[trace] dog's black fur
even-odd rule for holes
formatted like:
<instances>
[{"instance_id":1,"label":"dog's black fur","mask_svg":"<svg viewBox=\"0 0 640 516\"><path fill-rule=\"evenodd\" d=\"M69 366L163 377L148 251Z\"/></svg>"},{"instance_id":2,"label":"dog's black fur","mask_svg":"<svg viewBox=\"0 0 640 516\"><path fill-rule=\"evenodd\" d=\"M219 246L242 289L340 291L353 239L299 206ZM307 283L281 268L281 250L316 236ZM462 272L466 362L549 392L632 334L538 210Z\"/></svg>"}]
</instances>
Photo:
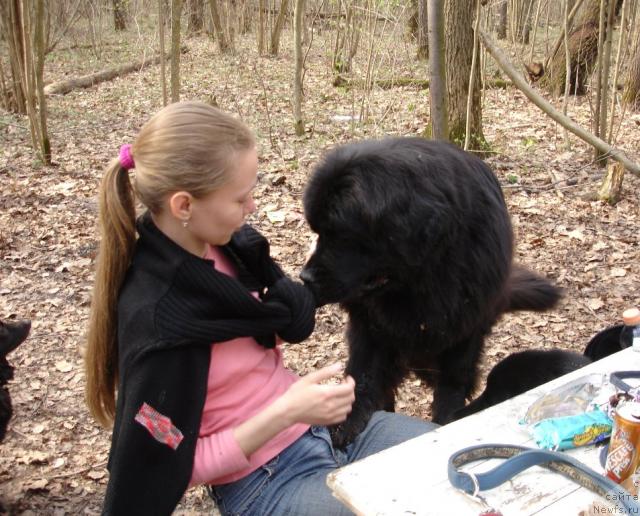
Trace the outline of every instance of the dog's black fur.
<instances>
[{"instance_id":1,"label":"dog's black fur","mask_svg":"<svg viewBox=\"0 0 640 516\"><path fill-rule=\"evenodd\" d=\"M12 415L12 407L10 395L7 384L13 377L13 368L6 359L7 355L26 339L30 330L31 322L27 320L15 321L0 321L0 443L4 439L9 421Z\"/></svg>"},{"instance_id":2,"label":"dog's black fur","mask_svg":"<svg viewBox=\"0 0 640 516\"><path fill-rule=\"evenodd\" d=\"M579 353L557 349L549 350L530 350L514 353L506 357L493 367L487 378L485 390L480 396L464 407L455 412L453 419L460 419L511 398L591 363L591 359Z\"/></svg>"},{"instance_id":3,"label":"dog's black fur","mask_svg":"<svg viewBox=\"0 0 640 516\"><path fill-rule=\"evenodd\" d=\"M624 325L616 325L602 330L593 337L585 348L584 355L588 357L593 361L599 360L623 349L620 342L620 338Z\"/></svg>"},{"instance_id":4,"label":"dog's black fur","mask_svg":"<svg viewBox=\"0 0 640 516\"><path fill-rule=\"evenodd\" d=\"M460 419L518 395L542 384L608 356L623 349L620 343L620 335L624 325L616 325L602 330L592 337L585 348L583 354L559 349L543 350L529 350L512 354L508 356L493 367L487 378L485 389L480 396L454 414L453 419Z\"/></svg>"},{"instance_id":5,"label":"dog's black fur","mask_svg":"<svg viewBox=\"0 0 640 516\"><path fill-rule=\"evenodd\" d=\"M447 423L476 388L478 364L485 337L503 312L522 309L545 310L555 305L561 294L550 282L519 266L512 266L513 239L511 224L499 183L484 161L449 144L416 138L398 138L350 144L330 152L315 170L304 192L305 217L318 236L317 247L300 276L313 291L319 305L339 302L349 314L347 337L350 351L346 371L357 380L356 401L349 419L333 431L337 447L348 443L363 429L374 410L393 410L397 385L412 371L434 388L433 421Z\"/></svg>"}]
</instances>

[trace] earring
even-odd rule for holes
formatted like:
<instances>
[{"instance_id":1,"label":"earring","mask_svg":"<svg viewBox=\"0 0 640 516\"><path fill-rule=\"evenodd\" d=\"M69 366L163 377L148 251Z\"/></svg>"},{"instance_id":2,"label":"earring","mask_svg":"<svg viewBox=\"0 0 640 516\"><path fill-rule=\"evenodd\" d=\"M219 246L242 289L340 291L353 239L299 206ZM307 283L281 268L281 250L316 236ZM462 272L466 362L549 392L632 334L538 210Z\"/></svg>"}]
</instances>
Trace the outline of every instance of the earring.
<instances>
[{"instance_id":1,"label":"earring","mask_svg":"<svg viewBox=\"0 0 640 516\"><path fill-rule=\"evenodd\" d=\"M186 228L188 227L189 221L188 219L182 222L183 227Z\"/></svg>"}]
</instances>

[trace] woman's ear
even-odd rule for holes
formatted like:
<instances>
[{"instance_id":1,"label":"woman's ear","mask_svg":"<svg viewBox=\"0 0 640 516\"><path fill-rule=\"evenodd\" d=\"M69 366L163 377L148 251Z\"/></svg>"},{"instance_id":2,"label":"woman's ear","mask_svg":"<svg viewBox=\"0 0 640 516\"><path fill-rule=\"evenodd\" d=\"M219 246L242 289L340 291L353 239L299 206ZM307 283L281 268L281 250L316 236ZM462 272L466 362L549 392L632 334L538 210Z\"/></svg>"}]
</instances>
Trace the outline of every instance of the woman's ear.
<instances>
[{"instance_id":1,"label":"woman's ear","mask_svg":"<svg viewBox=\"0 0 640 516\"><path fill-rule=\"evenodd\" d=\"M187 221L191 218L193 203L193 196L189 193L182 190L171 195L169 199L169 206L172 215L181 221Z\"/></svg>"}]
</instances>

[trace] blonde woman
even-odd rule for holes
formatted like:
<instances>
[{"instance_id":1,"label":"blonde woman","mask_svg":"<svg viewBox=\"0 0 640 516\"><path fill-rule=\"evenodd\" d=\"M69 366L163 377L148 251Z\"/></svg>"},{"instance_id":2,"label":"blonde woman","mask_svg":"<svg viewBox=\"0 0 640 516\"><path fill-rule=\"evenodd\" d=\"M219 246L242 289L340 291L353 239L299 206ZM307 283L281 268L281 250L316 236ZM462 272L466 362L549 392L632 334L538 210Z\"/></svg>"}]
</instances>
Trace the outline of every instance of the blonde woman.
<instances>
[{"instance_id":1,"label":"blonde woman","mask_svg":"<svg viewBox=\"0 0 640 516\"><path fill-rule=\"evenodd\" d=\"M190 485L205 484L223 514L349 514L331 495L325 484L326 473L339 466L429 430L431 425L403 416L377 412L366 430L346 450L334 450L326 426L345 421L354 400L354 381L349 376L336 383L324 382L341 372L338 363L299 378L283 366L280 341L301 342L313 332L315 305L311 293L301 284L290 280L270 257L268 241L244 221L255 209L252 192L257 180L258 158L253 134L243 123L219 110L198 102L184 102L167 105L144 125L132 146L122 146L119 156L105 172L100 191L101 242L97 265L86 358L86 399L93 416L105 426L114 424L108 468L111 473L104 503L104 514L169 515ZM148 209L136 222L136 200Z\"/></svg>"}]
</instances>

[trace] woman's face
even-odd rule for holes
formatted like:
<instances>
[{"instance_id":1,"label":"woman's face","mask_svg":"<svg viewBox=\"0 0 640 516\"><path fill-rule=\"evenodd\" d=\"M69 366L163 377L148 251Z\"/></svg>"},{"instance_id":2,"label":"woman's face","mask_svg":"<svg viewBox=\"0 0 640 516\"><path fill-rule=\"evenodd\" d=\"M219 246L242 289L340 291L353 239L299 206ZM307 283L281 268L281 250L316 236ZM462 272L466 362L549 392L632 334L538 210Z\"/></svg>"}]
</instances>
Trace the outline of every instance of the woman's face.
<instances>
[{"instance_id":1,"label":"woman's face","mask_svg":"<svg viewBox=\"0 0 640 516\"><path fill-rule=\"evenodd\" d=\"M202 198L193 200L189 229L194 238L203 244L207 243L211 245L223 245L228 243L233 233L237 231L244 223L246 217L255 211L256 207L252 194L257 181L258 158L256 148L238 153L237 160L234 168L229 173L231 178L224 186Z\"/></svg>"}]
</instances>

